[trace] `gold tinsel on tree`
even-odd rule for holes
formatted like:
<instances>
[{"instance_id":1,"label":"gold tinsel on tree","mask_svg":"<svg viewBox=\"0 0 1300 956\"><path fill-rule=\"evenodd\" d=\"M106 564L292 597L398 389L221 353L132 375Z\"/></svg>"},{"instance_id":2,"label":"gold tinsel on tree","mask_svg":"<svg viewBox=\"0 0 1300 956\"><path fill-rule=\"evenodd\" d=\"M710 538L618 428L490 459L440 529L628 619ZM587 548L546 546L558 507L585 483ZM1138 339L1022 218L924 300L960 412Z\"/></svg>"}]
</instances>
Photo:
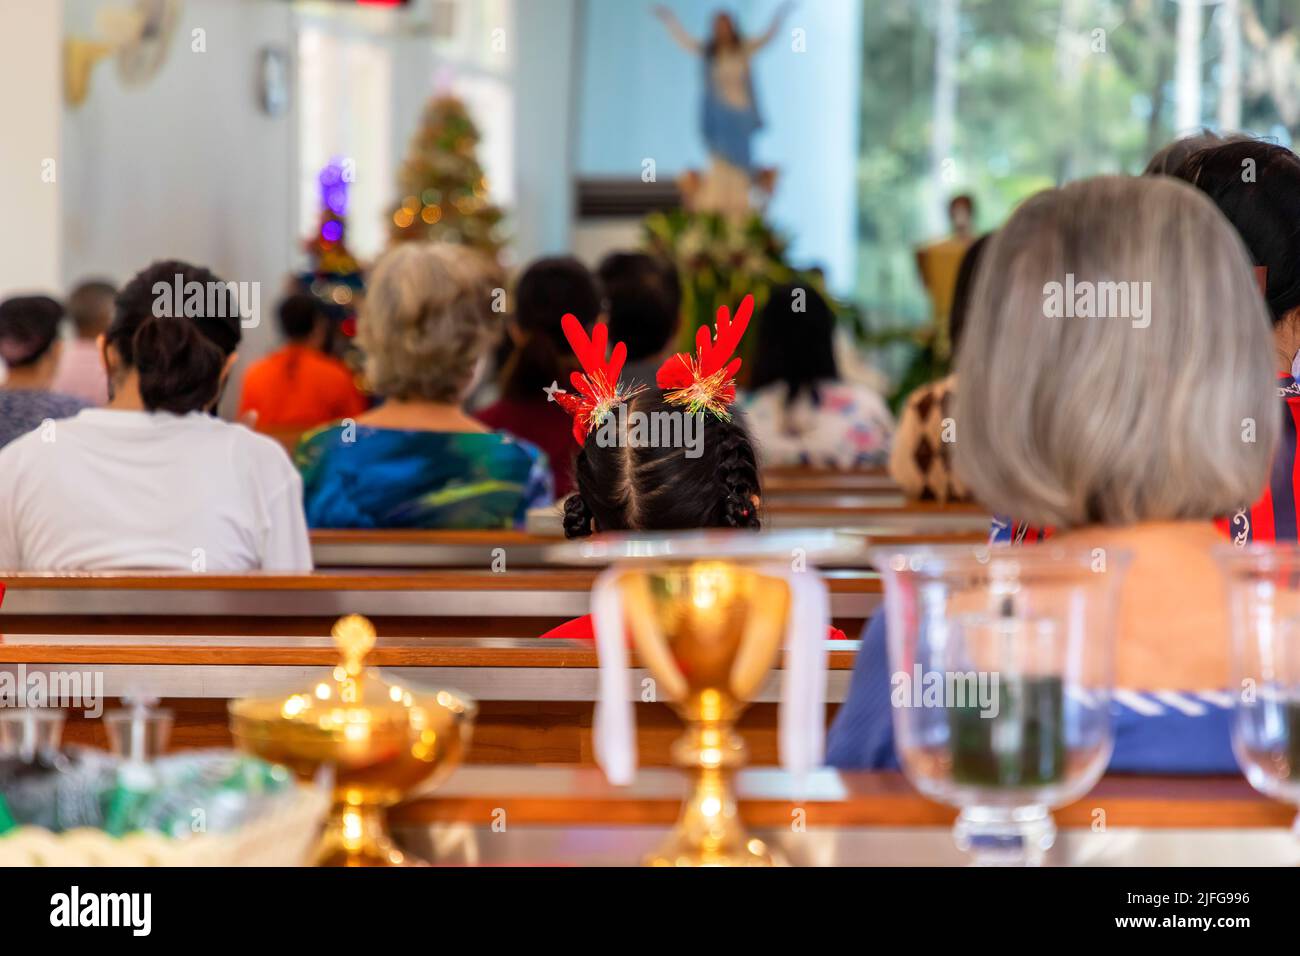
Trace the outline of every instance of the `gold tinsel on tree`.
<instances>
[{"instance_id":1,"label":"gold tinsel on tree","mask_svg":"<svg viewBox=\"0 0 1300 956\"><path fill-rule=\"evenodd\" d=\"M432 240L458 243L476 248L495 258L502 244L499 227L504 211L488 201L486 180L475 153L481 136L461 100L447 94L430 99L397 178L401 196L390 217L390 234L393 241Z\"/></svg>"}]
</instances>

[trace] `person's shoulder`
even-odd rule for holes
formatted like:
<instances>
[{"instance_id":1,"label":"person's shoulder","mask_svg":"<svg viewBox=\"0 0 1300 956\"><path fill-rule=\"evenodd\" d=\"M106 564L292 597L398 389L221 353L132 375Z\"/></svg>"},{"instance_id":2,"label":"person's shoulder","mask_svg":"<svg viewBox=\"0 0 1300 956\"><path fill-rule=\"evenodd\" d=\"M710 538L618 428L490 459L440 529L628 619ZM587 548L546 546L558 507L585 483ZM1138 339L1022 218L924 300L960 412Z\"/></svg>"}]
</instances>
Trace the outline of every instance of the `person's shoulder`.
<instances>
[{"instance_id":1,"label":"person's shoulder","mask_svg":"<svg viewBox=\"0 0 1300 956\"><path fill-rule=\"evenodd\" d=\"M336 422L322 425L303 433L299 438L292 458L299 468L306 462L320 462L331 457L340 448L347 447L354 450L359 446L366 443L366 439L374 435L376 430L355 423L345 424Z\"/></svg>"},{"instance_id":2,"label":"person's shoulder","mask_svg":"<svg viewBox=\"0 0 1300 956\"><path fill-rule=\"evenodd\" d=\"M479 433L485 441L498 443L504 447L517 449L522 454L535 461L548 459L545 452L538 446L532 442L517 436L507 431L491 431Z\"/></svg>"},{"instance_id":3,"label":"person's shoulder","mask_svg":"<svg viewBox=\"0 0 1300 956\"><path fill-rule=\"evenodd\" d=\"M50 435L40 425L0 446L0 475L11 480L40 466L42 461L48 463L47 467L57 467L56 458L63 459L62 453L72 447L72 442L51 440ZM75 428L73 417L58 421L56 428L61 430Z\"/></svg>"},{"instance_id":4,"label":"person's shoulder","mask_svg":"<svg viewBox=\"0 0 1300 956\"><path fill-rule=\"evenodd\" d=\"M89 402L77 396L56 392L52 392L48 395L50 407L59 413L57 417L71 417L83 410L93 407Z\"/></svg>"},{"instance_id":5,"label":"person's shoulder","mask_svg":"<svg viewBox=\"0 0 1300 956\"><path fill-rule=\"evenodd\" d=\"M70 418L85 409L92 408L91 404L78 397L53 391L20 390L12 392L0 391L0 408L4 408L9 414L32 415L48 418Z\"/></svg>"},{"instance_id":6,"label":"person's shoulder","mask_svg":"<svg viewBox=\"0 0 1300 956\"><path fill-rule=\"evenodd\" d=\"M16 468L30 459L35 451L39 451L42 444L52 444L44 441L36 430L18 436L0 448L0 475L11 475Z\"/></svg>"},{"instance_id":7,"label":"person's shoulder","mask_svg":"<svg viewBox=\"0 0 1300 956\"><path fill-rule=\"evenodd\" d=\"M242 424L209 417L205 426L221 435L229 444L233 453L249 461L253 467L275 467L281 465L292 467L288 454L280 442L269 436L257 432Z\"/></svg>"},{"instance_id":8,"label":"person's shoulder","mask_svg":"<svg viewBox=\"0 0 1300 956\"><path fill-rule=\"evenodd\" d=\"M350 383L354 380L354 374L351 368L341 359L333 355L313 349L307 353L308 357L307 361L312 368L314 374Z\"/></svg>"},{"instance_id":9,"label":"person's shoulder","mask_svg":"<svg viewBox=\"0 0 1300 956\"><path fill-rule=\"evenodd\" d=\"M271 352L250 362L244 373L243 382L245 389L252 383L259 384L274 375L280 362L280 352Z\"/></svg>"}]
</instances>

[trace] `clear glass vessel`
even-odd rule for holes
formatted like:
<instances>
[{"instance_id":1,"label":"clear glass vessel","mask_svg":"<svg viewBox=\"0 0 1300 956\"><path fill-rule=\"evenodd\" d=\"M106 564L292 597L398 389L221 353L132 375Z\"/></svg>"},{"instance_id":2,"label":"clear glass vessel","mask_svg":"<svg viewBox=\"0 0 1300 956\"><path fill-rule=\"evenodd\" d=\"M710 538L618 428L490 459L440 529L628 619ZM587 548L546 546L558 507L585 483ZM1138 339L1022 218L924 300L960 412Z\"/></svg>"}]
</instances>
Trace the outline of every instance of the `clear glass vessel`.
<instances>
[{"instance_id":1,"label":"clear glass vessel","mask_svg":"<svg viewBox=\"0 0 1300 956\"><path fill-rule=\"evenodd\" d=\"M1078 800L1093 787L1108 765L1113 739L1110 709L1118 591L1130 556L1123 552L1038 546L1013 549L959 546L878 549L872 554L884 580L895 747L906 776L924 795L961 809L953 831L957 844L981 865L1038 864L1056 839L1051 809Z\"/></svg>"},{"instance_id":2,"label":"clear glass vessel","mask_svg":"<svg viewBox=\"0 0 1300 956\"><path fill-rule=\"evenodd\" d=\"M1243 548L1224 546L1217 555L1227 580L1232 636L1232 670L1230 690L1235 694L1232 742L1237 761L1253 788L1280 801L1300 806L1300 548L1293 546L1254 545ZM1300 817L1296 818L1295 831L1300 836Z\"/></svg>"}]
</instances>

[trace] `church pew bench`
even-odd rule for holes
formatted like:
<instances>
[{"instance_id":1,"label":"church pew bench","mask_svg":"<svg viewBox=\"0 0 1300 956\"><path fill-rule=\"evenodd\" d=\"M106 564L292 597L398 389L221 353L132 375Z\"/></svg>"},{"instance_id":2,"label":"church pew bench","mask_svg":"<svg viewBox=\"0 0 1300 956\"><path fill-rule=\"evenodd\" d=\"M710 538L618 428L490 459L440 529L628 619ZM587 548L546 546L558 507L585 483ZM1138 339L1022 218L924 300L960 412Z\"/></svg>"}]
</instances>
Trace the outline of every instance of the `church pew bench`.
<instances>
[{"instance_id":1,"label":"church pew bench","mask_svg":"<svg viewBox=\"0 0 1300 956\"><path fill-rule=\"evenodd\" d=\"M643 767L630 787L611 787L597 768L464 766L433 793L409 800L389 813L398 841L423 858L450 864L634 865L665 836L677 816L687 781L678 769ZM1295 810L1258 794L1240 777L1202 778L1107 776L1083 799L1054 813L1060 832L1048 862L1081 865L1295 865L1300 852L1288 829ZM736 777L740 812L748 826L799 865L966 865L970 860L954 847L950 829L956 811L922 798L899 773L816 771L800 784L775 768L753 766ZM1096 826L1102 812L1106 826Z\"/></svg>"},{"instance_id":2,"label":"church pew bench","mask_svg":"<svg viewBox=\"0 0 1300 956\"><path fill-rule=\"evenodd\" d=\"M433 571L318 572L311 574L186 574L155 572L21 573L0 576L8 588L0 614L0 633L171 633L198 634L244 633L327 634L336 617L357 612L373 618L381 635L508 637L534 637L590 610L589 594L597 569L507 569L500 573L477 569L444 569ZM873 571L848 569L824 572L831 592L831 613L836 625L855 637L880 602L881 582Z\"/></svg>"},{"instance_id":3,"label":"church pew bench","mask_svg":"<svg viewBox=\"0 0 1300 956\"><path fill-rule=\"evenodd\" d=\"M564 564L548 556L548 550L561 543L554 537L515 531L319 530L310 533L314 563L317 569L403 568L412 569L461 568L496 569L560 567ZM987 527L971 531L947 533L861 533L862 550L853 557L835 560L834 568L871 568L866 548L879 546L984 542L987 538Z\"/></svg>"},{"instance_id":4,"label":"church pew bench","mask_svg":"<svg viewBox=\"0 0 1300 956\"><path fill-rule=\"evenodd\" d=\"M338 660L328 637L233 635L131 635L7 635L0 640L0 672L27 679L36 672L101 675L104 696L146 695L162 698L176 715L172 749L230 744L225 705L231 697L287 694L311 685ZM591 763L591 709L597 693L597 662L594 648L584 642L461 638L381 637L369 660L390 679L421 688L452 687L476 699L481 709L469 758L474 763ZM781 677L779 669L767 679L741 724L757 761L776 762L776 709ZM670 743L681 732L680 723L665 705L637 702L646 763L668 764ZM829 644L828 721L847 693L858 641L836 641ZM70 712L64 738L74 742L106 745L101 723ZM644 675L633 656L633 687L640 688Z\"/></svg>"}]
</instances>

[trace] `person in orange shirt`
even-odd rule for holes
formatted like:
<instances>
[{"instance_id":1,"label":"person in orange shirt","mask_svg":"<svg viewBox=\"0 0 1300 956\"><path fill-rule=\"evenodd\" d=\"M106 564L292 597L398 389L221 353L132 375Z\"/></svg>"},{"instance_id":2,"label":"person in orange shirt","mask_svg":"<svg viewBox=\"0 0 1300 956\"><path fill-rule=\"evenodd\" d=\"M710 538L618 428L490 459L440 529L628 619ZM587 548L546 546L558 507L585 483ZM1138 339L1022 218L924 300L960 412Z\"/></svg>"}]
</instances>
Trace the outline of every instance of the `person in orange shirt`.
<instances>
[{"instance_id":1,"label":"person in orange shirt","mask_svg":"<svg viewBox=\"0 0 1300 956\"><path fill-rule=\"evenodd\" d=\"M288 296L279 306L278 317L286 345L252 364L244 378L238 417L260 431L307 429L339 419L356 416L366 409L367 403L355 385L352 373L344 363L324 351L329 333L328 318L321 303L313 296L301 293Z\"/></svg>"}]
</instances>

